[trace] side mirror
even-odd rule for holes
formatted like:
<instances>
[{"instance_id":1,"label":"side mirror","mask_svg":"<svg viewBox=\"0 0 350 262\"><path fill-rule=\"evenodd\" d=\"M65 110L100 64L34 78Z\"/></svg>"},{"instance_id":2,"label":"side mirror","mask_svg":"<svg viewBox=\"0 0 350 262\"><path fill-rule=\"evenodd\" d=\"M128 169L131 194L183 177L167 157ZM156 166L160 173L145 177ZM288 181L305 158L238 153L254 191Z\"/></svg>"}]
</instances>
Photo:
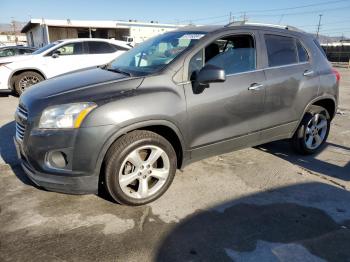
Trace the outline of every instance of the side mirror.
<instances>
[{"instance_id":1,"label":"side mirror","mask_svg":"<svg viewBox=\"0 0 350 262\"><path fill-rule=\"evenodd\" d=\"M224 69L221 68L213 65L207 64L209 65L204 66L198 73L196 81L200 83L201 84L206 84L218 82L224 82L226 79L226 77Z\"/></svg>"},{"instance_id":2,"label":"side mirror","mask_svg":"<svg viewBox=\"0 0 350 262\"><path fill-rule=\"evenodd\" d=\"M60 52L59 51L55 51L52 55L51 57L54 58L58 58L60 54Z\"/></svg>"}]
</instances>

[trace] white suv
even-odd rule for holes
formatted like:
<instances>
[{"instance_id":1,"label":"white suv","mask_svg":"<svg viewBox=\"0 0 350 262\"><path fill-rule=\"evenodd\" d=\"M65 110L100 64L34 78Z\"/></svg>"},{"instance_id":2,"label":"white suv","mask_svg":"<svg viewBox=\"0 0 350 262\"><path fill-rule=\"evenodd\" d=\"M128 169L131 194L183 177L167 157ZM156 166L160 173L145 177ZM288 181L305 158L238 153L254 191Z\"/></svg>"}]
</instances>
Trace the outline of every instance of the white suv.
<instances>
[{"instance_id":1,"label":"white suv","mask_svg":"<svg viewBox=\"0 0 350 262\"><path fill-rule=\"evenodd\" d=\"M72 39L60 40L49 44L37 50L31 55L20 56L15 58L6 58L0 59L0 91L10 92L15 91L20 95L24 90L30 86L46 79L72 71L99 65L107 64L121 54L132 48L126 42L114 40L90 38L86 39Z\"/></svg>"}]
</instances>

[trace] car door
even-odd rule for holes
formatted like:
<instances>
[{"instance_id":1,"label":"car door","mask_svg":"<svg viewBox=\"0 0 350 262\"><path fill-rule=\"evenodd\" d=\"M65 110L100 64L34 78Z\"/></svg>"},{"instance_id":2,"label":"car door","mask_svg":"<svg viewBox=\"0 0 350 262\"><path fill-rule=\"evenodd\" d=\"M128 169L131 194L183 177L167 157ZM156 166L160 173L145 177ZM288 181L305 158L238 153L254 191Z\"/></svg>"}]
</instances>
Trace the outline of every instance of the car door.
<instances>
[{"instance_id":1,"label":"car door","mask_svg":"<svg viewBox=\"0 0 350 262\"><path fill-rule=\"evenodd\" d=\"M317 93L319 83L317 73L312 67L312 63L310 61L312 58L305 46L298 38L290 35L267 31L262 33L264 47L266 58L265 73L267 81L265 87L266 95L264 112L265 116L262 122L262 128L266 130L262 134L262 140L277 138L282 138L290 136L302 115L303 111L307 104Z\"/></svg>"},{"instance_id":2,"label":"car door","mask_svg":"<svg viewBox=\"0 0 350 262\"><path fill-rule=\"evenodd\" d=\"M69 72L80 69L84 68L89 67L89 60L87 55L85 52L83 42L72 42L64 44L58 47L41 58L42 59L41 64L46 75L49 78Z\"/></svg>"},{"instance_id":3,"label":"car door","mask_svg":"<svg viewBox=\"0 0 350 262\"><path fill-rule=\"evenodd\" d=\"M189 140L193 159L198 159L217 154L231 151L232 149L239 148L255 144L259 139L259 133L263 111L265 91L264 92L265 76L263 70L259 70L259 63L260 59L259 54L260 46L259 35L255 32L244 32L240 33L226 35L221 37L200 50L190 59L188 66L189 70L188 74L191 80L184 88L187 101L188 127ZM226 81L222 83L212 83L207 86L197 86L195 79L196 75L204 64L211 64L223 68L226 74Z\"/></svg>"}]
</instances>

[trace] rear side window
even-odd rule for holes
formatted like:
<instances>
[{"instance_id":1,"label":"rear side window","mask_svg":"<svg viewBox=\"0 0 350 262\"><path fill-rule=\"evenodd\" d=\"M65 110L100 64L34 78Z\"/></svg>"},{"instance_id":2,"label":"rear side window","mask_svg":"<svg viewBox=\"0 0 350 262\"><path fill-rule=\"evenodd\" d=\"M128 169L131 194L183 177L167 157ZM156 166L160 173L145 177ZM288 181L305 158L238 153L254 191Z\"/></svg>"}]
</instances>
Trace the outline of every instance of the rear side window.
<instances>
[{"instance_id":1,"label":"rear side window","mask_svg":"<svg viewBox=\"0 0 350 262\"><path fill-rule=\"evenodd\" d=\"M265 40L267 49L268 59L268 63L270 67L277 66L292 64L298 62L298 55L296 46L294 38L276 35L265 35Z\"/></svg>"},{"instance_id":2,"label":"rear side window","mask_svg":"<svg viewBox=\"0 0 350 262\"><path fill-rule=\"evenodd\" d=\"M99 54L112 53L117 51L117 50L116 46L110 44L106 42L100 42L91 41L87 42L88 50L89 50L89 54Z\"/></svg>"},{"instance_id":3,"label":"rear side window","mask_svg":"<svg viewBox=\"0 0 350 262\"><path fill-rule=\"evenodd\" d=\"M114 52L119 50L122 51L128 51L129 49L125 47L120 46L112 44L109 44L113 47L111 48L114 48L115 51Z\"/></svg>"},{"instance_id":4,"label":"rear side window","mask_svg":"<svg viewBox=\"0 0 350 262\"><path fill-rule=\"evenodd\" d=\"M327 57L327 56L324 50L319 43L317 39L314 39L314 42L317 47L321 52L324 56L326 59Z\"/></svg>"},{"instance_id":5,"label":"rear side window","mask_svg":"<svg viewBox=\"0 0 350 262\"><path fill-rule=\"evenodd\" d=\"M31 53L34 51L30 49L18 49L18 53L20 54L24 54Z\"/></svg>"},{"instance_id":6,"label":"rear side window","mask_svg":"<svg viewBox=\"0 0 350 262\"><path fill-rule=\"evenodd\" d=\"M298 54L299 62L307 62L309 60L309 56L306 50L301 43L297 40L297 46Z\"/></svg>"}]
</instances>

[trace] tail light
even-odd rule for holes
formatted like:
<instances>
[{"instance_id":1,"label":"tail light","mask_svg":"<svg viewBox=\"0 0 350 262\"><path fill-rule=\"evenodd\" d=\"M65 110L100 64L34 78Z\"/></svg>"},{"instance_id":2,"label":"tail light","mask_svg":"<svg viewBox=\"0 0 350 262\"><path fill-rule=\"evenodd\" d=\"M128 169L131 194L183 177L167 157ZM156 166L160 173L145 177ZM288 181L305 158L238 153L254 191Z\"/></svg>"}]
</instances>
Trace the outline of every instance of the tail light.
<instances>
[{"instance_id":1,"label":"tail light","mask_svg":"<svg viewBox=\"0 0 350 262\"><path fill-rule=\"evenodd\" d=\"M340 74L336 69L332 68L332 72L335 76L338 83L339 82L341 77Z\"/></svg>"}]
</instances>

